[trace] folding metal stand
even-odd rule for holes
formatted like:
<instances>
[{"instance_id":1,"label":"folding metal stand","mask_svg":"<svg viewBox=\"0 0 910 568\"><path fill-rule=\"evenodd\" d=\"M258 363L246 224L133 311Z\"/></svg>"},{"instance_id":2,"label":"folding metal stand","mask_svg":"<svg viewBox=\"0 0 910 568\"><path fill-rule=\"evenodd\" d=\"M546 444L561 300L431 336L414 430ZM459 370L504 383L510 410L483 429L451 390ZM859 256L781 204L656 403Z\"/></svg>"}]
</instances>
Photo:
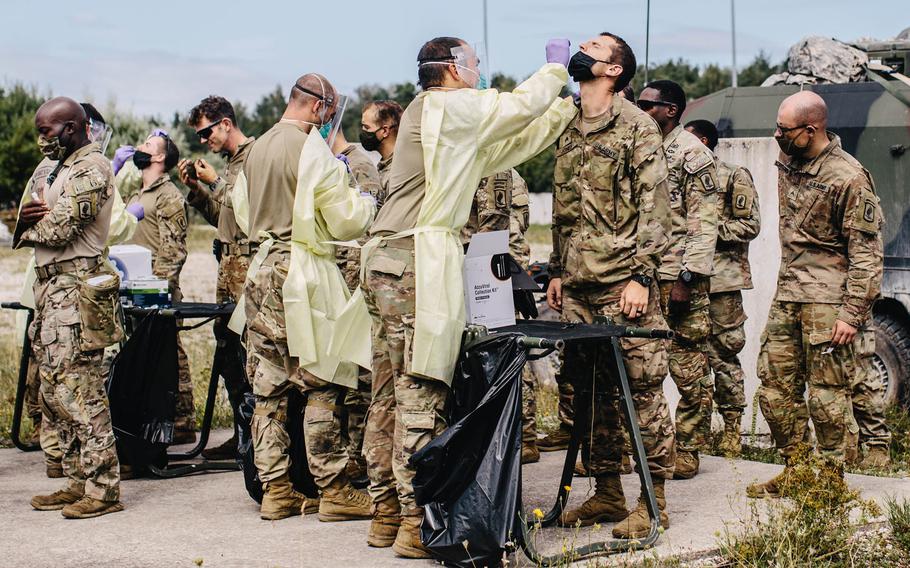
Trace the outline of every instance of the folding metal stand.
<instances>
[{"instance_id":1,"label":"folding metal stand","mask_svg":"<svg viewBox=\"0 0 910 568\"><path fill-rule=\"evenodd\" d=\"M178 332L194 329L221 317L229 318L233 312L235 305L231 303L221 304L195 303L177 303L167 308L154 308L132 307L124 308L125 315L140 318L155 313L160 316L178 319L204 319L200 323L190 326L178 326ZM186 452L168 453L168 460L181 461L196 458L206 447L210 434L218 388L218 380L224 364L226 344L218 340L213 357L202 424L199 434L199 439L194 447ZM153 475L164 478L173 478L208 471L240 471L240 465L235 461L203 461L203 462L163 468L148 466Z\"/></svg>"},{"instance_id":2,"label":"folding metal stand","mask_svg":"<svg viewBox=\"0 0 910 568\"><path fill-rule=\"evenodd\" d=\"M491 333L504 332L520 333L528 336L522 342L528 350L546 348L544 353L528 355L531 360L545 356L556 347L555 342L571 345L576 344L592 348L608 343L610 348L609 373L618 388L624 422L633 444L633 454L639 470L639 476L650 520L650 532L644 539L614 539L593 543L551 556L542 556L534 545L531 530L537 527L553 526L562 514L568 498L581 439L586 434L585 425L590 423L590 415L594 377L589 381L580 376L573 377L575 414L574 425L561 476L554 506L541 520L528 521L526 516L520 519L523 529L518 542L531 561L541 566L551 566L565 563L567 555L574 561L597 555L648 548L655 543L659 534L659 513L652 481L627 374L623 361L619 339L625 337L672 339L673 331L617 326L605 319L593 324L571 324L543 321L522 321L513 326L491 330Z\"/></svg>"},{"instance_id":3,"label":"folding metal stand","mask_svg":"<svg viewBox=\"0 0 910 568\"><path fill-rule=\"evenodd\" d=\"M34 318L33 310L17 302L5 302L0 305L3 309L22 310L27 310L27 321L20 358L18 377L11 428L11 439L16 448L26 452L40 449L39 444L28 444L22 441L20 437L24 403L27 387L29 356L31 344L28 334L28 329Z\"/></svg>"}]
</instances>

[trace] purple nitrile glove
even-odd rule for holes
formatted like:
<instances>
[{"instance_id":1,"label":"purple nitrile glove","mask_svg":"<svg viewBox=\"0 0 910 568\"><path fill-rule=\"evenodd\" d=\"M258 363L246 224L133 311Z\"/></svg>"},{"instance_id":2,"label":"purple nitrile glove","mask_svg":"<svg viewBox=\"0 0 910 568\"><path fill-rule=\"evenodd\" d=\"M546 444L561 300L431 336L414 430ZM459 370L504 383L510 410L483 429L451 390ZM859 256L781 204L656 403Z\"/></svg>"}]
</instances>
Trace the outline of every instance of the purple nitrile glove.
<instances>
[{"instance_id":1,"label":"purple nitrile glove","mask_svg":"<svg viewBox=\"0 0 910 568\"><path fill-rule=\"evenodd\" d=\"M343 154L339 153L334 157L344 163L349 173L351 172L349 160L347 156Z\"/></svg>"},{"instance_id":2,"label":"purple nitrile glove","mask_svg":"<svg viewBox=\"0 0 910 568\"><path fill-rule=\"evenodd\" d=\"M120 171L126 161L130 159L135 152L135 148L130 145L125 145L118 148L115 152L112 164L113 171L115 175Z\"/></svg>"},{"instance_id":3,"label":"purple nitrile glove","mask_svg":"<svg viewBox=\"0 0 910 568\"><path fill-rule=\"evenodd\" d=\"M158 136L169 137L169 135L167 131L163 129L157 128L152 131L151 136Z\"/></svg>"},{"instance_id":4,"label":"purple nitrile glove","mask_svg":"<svg viewBox=\"0 0 910 568\"><path fill-rule=\"evenodd\" d=\"M568 39L562 38L555 38L549 40L546 45L546 59L548 63L557 63L567 67L570 60L570 55L569 51L570 47L570 43Z\"/></svg>"},{"instance_id":5,"label":"purple nitrile glove","mask_svg":"<svg viewBox=\"0 0 910 568\"><path fill-rule=\"evenodd\" d=\"M140 222L144 217L144 208L142 204L137 202L130 205L126 207L127 212L133 215Z\"/></svg>"}]
</instances>

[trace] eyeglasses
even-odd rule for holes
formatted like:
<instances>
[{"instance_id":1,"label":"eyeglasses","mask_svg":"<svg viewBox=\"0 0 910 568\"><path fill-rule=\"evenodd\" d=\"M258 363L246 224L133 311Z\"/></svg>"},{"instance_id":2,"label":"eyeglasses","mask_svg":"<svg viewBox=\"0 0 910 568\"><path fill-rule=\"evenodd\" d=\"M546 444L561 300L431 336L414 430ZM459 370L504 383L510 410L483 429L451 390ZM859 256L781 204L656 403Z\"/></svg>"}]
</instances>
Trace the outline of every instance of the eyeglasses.
<instances>
[{"instance_id":1,"label":"eyeglasses","mask_svg":"<svg viewBox=\"0 0 910 568\"><path fill-rule=\"evenodd\" d=\"M802 124L797 126L791 127L784 127L778 123L776 126L776 130L781 132L781 134L787 134L794 131L805 128L811 125L807 124Z\"/></svg>"},{"instance_id":2,"label":"eyeglasses","mask_svg":"<svg viewBox=\"0 0 910 568\"><path fill-rule=\"evenodd\" d=\"M219 118L211 123L206 127L195 132L201 140L208 139L211 137L214 127L215 127L222 122L223 118Z\"/></svg>"},{"instance_id":3,"label":"eyeglasses","mask_svg":"<svg viewBox=\"0 0 910 568\"><path fill-rule=\"evenodd\" d=\"M635 103L641 110L646 111L658 106L663 106L667 107L671 106L675 106L675 103L672 103L664 101L660 101L644 100L640 99Z\"/></svg>"}]
</instances>

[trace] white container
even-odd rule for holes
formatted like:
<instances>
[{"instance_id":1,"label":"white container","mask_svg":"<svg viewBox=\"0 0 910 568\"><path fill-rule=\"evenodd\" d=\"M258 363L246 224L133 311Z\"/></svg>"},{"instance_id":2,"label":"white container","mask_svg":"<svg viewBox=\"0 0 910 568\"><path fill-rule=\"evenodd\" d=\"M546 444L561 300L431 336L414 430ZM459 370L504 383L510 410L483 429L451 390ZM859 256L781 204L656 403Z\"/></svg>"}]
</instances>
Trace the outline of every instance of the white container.
<instances>
[{"instance_id":1,"label":"white container","mask_svg":"<svg viewBox=\"0 0 910 568\"><path fill-rule=\"evenodd\" d=\"M109 248L109 257L120 276L122 284L131 281L149 279L155 279L152 270L152 258L151 251L143 247L136 245L129 244L127 245L116 245Z\"/></svg>"}]
</instances>

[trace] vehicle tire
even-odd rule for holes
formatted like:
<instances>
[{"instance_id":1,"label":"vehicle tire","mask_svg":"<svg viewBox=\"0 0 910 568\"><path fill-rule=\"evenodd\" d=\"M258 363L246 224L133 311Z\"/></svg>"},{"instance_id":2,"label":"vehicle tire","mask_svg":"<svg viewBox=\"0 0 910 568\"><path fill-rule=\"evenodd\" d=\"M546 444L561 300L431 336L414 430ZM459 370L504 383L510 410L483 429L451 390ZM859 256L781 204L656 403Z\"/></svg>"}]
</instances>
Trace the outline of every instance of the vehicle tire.
<instances>
[{"instance_id":1,"label":"vehicle tire","mask_svg":"<svg viewBox=\"0 0 910 568\"><path fill-rule=\"evenodd\" d=\"M901 319L882 313L876 313L874 317L874 326L876 346L876 351L873 361L876 369L879 373L886 387L885 400L886 407L899 404L910 409L910 346L910 331Z\"/></svg>"}]
</instances>

